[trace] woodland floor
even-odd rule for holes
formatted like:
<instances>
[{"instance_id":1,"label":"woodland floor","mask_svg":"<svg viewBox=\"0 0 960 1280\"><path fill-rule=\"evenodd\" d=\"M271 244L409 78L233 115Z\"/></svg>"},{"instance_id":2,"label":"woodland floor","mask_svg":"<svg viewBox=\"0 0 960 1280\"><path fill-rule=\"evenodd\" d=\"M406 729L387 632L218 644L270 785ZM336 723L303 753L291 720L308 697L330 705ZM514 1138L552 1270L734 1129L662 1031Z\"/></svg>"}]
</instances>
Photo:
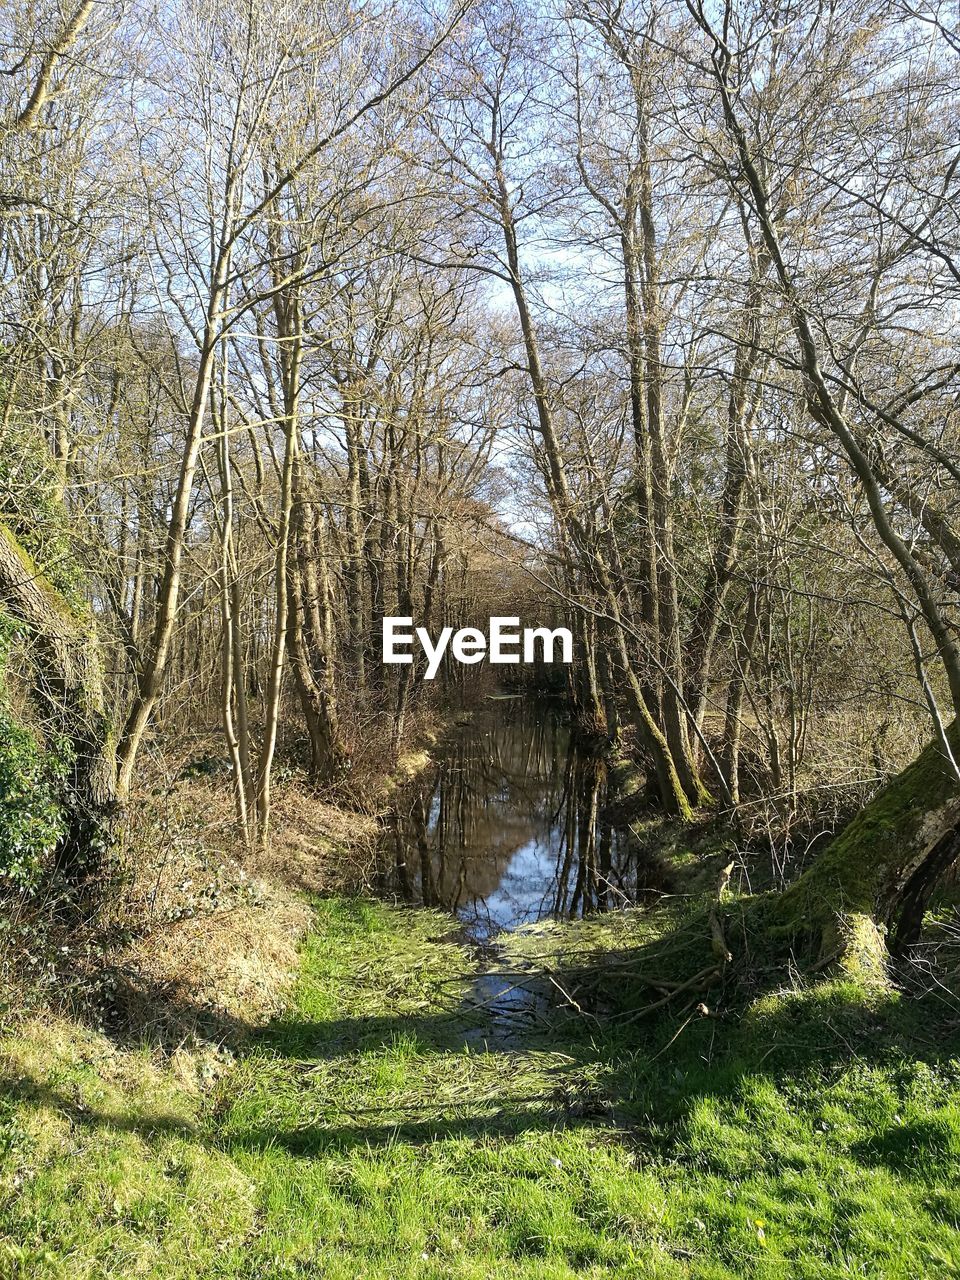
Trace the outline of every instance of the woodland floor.
<instances>
[{"instance_id":1,"label":"woodland floor","mask_svg":"<svg viewBox=\"0 0 960 1280\"><path fill-rule=\"evenodd\" d=\"M0 1059L0 1277L45 1278L215 1277L434 1280L587 1277L944 1277L960 1274L960 1031L921 1003L830 983L755 993L735 1017L693 1019L670 1044L682 1020L537 1019L508 1039L492 1039L485 1013L463 1004L477 960L437 914L341 898L317 900L286 1009L262 1029L222 1028L235 1049L126 1047L74 1021L47 1017L22 1023L5 1036ZM622 955L643 913L631 912L596 924L521 930L507 959L514 966L555 948L611 945Z\"/></svg>"}]
</instances>

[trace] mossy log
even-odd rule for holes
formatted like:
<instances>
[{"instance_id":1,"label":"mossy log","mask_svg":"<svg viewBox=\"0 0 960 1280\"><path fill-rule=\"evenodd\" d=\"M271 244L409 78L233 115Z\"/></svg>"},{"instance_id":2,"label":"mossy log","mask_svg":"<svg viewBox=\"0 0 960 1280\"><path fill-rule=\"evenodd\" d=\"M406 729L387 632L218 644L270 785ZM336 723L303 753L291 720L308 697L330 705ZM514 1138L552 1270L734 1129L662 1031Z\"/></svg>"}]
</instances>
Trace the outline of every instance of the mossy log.
<instances>
[{"instance_id":1,"label":"mossy log","mask_svg":"<svg viewBox=\"0 0 960 1280\"><path fill-rule=\"evenodd\" d=\"M913 762L878 792L772 908L774 925L794 935L809 934L819 939L822 959L834 956L857 976L868 980L883 979L889 945L901 946L915 939L930 892L960 852L960 783L954 762L960 759L960 721L954 721L945 734L950 755L939 738L930 743Z\"/></svg>"},{"instance_id":2,"label":"mossy log","mask_svg":"<svg viewBox=\"0 0 960 1280\"><path fill-rule=\"evenodd\" d=\"M116 773L114 740L105 708L103 671L94 623L85 607L73 605L51 582L23 548L10 530L0 521L0 605L29 637L29 654L33 675L33 696L42 715L65 744L68 765L63 802L66 829L56 851L55 869L70 888L89 887L99 872L110 840L114 820Z\"/></svg>"}]
</instances>

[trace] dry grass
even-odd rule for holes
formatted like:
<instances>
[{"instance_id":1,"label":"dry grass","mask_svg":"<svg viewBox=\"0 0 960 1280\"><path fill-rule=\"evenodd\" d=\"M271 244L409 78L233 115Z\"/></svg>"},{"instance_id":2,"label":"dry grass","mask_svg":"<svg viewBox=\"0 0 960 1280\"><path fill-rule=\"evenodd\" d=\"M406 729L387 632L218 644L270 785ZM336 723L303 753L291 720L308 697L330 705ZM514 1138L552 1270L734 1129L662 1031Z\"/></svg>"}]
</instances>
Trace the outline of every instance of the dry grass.
<instances>
[{"instance_id":1,"label":"dry grass","mask_svg":"<svg viewBox=\"0 0 960 1280\"><path fill-rule=\"evenodd\" d=\"M125 837L123 856L123 892L113 911L125 941L110 954L106 995L108 1011L130 1034L170 1047L197 1037L222 1040L264 1024L282 1007L296 972L299 945L313 917L302 890L315 890L324 883L326 854L348 829L345 823L338 829L330 816L339 812L287 787L278 806L276 839L271 855L248 856L238 841L227 777L210 778L180 777L138 797Z\"/></svg>"},{"instance_id":2,"label":"dry grass","mask_svg":"<svg viewBox=\"0 0 960 1280\"><path fill-rule=\"evenodd\" d=\"M304 900L267 888L257 905L241 906L172 923L131 944L118 956L118 967L124 980L116 992L115 1002L140 1035L169 1044L197 1035L234 1038L238 1033L264 1024L281 1009L297 972L299 943L310 925L313 914Z\"/></svg>"},{"instance_id":3,"label":"dry grass","mask_svg":"<svg viewBox=\"0 0 960 1280\"><path fill-rule=\"evenodd\" d=\"M306 899L362 883L374 862L381 825L377 810L386 806L392 793L430 765L427 751L405 752L391 776L381 778L362 812L345 797L346 808L311 792L294 773L276 785L270 850L248 855L239 843L228 774L197 775L189 770L189 760L213 758L214 743L196 737L176 761L155 762L155 770L132 807L122 855L123 891L112 910L126 940L110 957L113 978L107 996L112 1015L132 1033L171 1047L195 1037L226 1041L265 1023L284 1005L297 967L298 947L313 918ZM430 744L436 734L421 727Z\"/></svg>"},{"instance_id":4,"label":"dry grass","mask_svg":"<svg viewBox=\"0 0 960 1280\"><path fill-rule=\"evenodd\" d=\"M270 852L260 856L257 866L259 872L273 884L296 888L314 894L331 891L354 879L354 872L358 865L364 866L371 859L380 830L379 820L372 814L339 807L293 785L282 788L275 801L275 828Z\"/></svg>"}]
</instances>

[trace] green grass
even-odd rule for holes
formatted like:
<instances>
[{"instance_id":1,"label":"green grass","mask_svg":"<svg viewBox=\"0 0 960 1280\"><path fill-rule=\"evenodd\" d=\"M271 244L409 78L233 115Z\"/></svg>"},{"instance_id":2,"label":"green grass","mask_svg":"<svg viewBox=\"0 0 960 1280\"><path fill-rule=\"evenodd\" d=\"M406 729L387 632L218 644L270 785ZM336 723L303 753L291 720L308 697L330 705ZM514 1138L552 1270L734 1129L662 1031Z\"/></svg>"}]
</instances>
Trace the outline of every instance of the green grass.
<instances>
[{"instance_id":1,"label":"green grass","mask_svg":"<svg viewBox=\"0 0 960 1280\"><path fill-rule=\"evenodd\" d=\"M114 1049L104 1037L62 1020L21 1026L3 1045L0 1103L0 1277L183 1278L426 1280L560 1280L567 1277L708 1278L944 1277L960 1273L960 1072L955 1041L930 1042L932 1019L923 1007L833 982L789 992L756 990L738 1017L695 1019L666 1050L680 1023L674 1016L630 1027L570 1022L485 1048L482 1015L464 1013L461 1002L473 961L438 915L357 902L325 901L304 952L301 977L286 1014L236 1057L182 1052L170 1061ZM554 958L628 945L642 916L562 931L527 931L512 945L517 959L553 949Z\"/></svg>"}]
</instances>

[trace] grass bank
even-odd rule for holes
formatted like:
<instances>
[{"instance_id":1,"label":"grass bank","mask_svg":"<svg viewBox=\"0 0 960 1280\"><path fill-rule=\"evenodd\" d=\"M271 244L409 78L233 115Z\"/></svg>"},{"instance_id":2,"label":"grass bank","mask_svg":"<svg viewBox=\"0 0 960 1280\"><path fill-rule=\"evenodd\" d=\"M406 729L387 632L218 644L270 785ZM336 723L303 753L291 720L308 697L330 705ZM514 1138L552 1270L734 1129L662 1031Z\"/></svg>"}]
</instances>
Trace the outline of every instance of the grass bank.
<instances>
[{"instance_id":1,"label":"grass bank","mask_svg":"<svg viewBox=\"0 0 960 1280\"><path fill-rule=\"evenodd\" d=\"M455 941L443 916L342 899L319 901L286 1011L230 1051L183 1049L160 1059L155 1049L120 1050L103 1035L62 1019L35 1020L13 1029L3 1041L0 1119L0 1276L38 1278L225 1277L423 1280L596 1277L943 1277L960 1273L960 1072L956 1040L930 1041L920 1006L829 983L789 992L759 992L736 1019L695 1019L675 1038L677 1019L637 1025L577 1019L536 1023L507 1043L485 1044L485 1011L464 1007L474 956ZM630 912L609 925L530 930L517 938L513 963L562 948L623 949L642 917Z\"/></svg>"}]
</instances>

